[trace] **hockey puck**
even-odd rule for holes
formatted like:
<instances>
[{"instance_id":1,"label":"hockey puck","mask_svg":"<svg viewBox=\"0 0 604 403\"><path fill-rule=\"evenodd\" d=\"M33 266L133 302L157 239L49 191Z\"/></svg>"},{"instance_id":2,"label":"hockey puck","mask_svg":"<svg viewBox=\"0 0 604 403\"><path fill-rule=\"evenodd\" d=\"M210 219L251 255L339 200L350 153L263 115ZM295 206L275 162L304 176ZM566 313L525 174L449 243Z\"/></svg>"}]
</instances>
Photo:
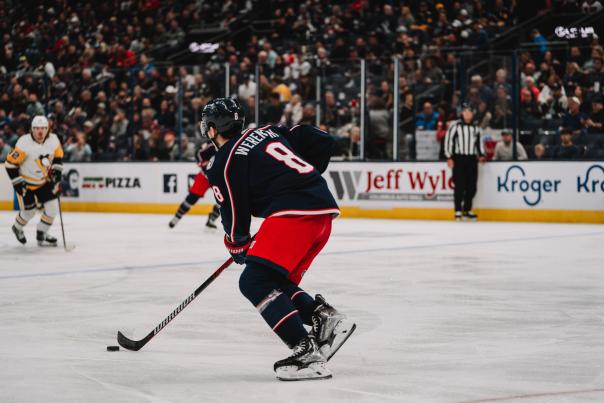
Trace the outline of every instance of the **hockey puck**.
<instances>
[{"instance_id":1,"label":"hockey puck","mask_svg":"<svg viewBox=\"0 0 604 403\"><path fill-rule=\"evenodd\" d=\"M119 346L107 346L107 351L119 351Z\"/></svg>"}]
</instances>

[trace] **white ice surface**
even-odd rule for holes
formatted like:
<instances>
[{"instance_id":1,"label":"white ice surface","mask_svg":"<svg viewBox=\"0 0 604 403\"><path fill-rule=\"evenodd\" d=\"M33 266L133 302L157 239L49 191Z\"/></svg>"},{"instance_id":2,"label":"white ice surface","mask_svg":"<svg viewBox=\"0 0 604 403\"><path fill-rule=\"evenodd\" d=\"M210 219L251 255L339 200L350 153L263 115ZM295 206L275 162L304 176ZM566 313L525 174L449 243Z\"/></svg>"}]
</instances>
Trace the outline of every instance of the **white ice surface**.
<instances>
[{"instance_id":1,"label":"white ice surface","mask_svg":"<svg viewBox=\"0 0 604 403\"><path fill-rule=\"evenodd\" d=\"M35 244L35 220L26 228L29 244L20 247L9 230L15 213L1 212L0 217L0 402L499 402L604 402L604 226L588 225L434 222L336 219L331 240L301 284L311 293L317 292L356 321L359 328L329 364L335 376L332 380L288 383L276 381L271 365L290 353L237 290L240 265L229 268L140 352L106 352L106 345L116 345L116 330L141 339L227 258L220 234L203 231L204 216L186 216L174 230L168 229L169 216L65 213L67 241L77 247L67 254L62 248L38 248ZM51 231L61 239L58 221Z\"/></svg>"}]
</instances>

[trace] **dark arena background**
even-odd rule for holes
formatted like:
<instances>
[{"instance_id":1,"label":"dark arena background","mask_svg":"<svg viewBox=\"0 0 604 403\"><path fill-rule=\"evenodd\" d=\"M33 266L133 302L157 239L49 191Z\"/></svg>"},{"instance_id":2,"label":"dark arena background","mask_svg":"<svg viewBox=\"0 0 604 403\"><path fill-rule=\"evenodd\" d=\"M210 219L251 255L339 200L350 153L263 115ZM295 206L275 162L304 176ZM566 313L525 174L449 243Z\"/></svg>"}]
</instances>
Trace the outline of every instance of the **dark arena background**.
<instances>
[{"instance_id":1,"label":"dark arena background","mask_svg":"<svg viewBox=\"0 0 604 403\"><path fill-rule=\"evenodd\" d=\"M0 401L19 402L604 402L604 252L604 0L584 0L242 1L110 0L101 2L0 0L0 313ZM333 137L331 147L317 151L331 160L321 176L340 209L328 242L304 276L303 285L311 296L318 292L356 324L356 331L328 365L334 378L315 382L279 382L272 365L290 353L239 291L243 265L229 264L220 210L225 196L203 174L214 165L214 146L201 134L202 110L214 98L234 98L241 104L245 133L271 125L291 128L316 127ZM277 156L292 169L312 168L301 156ZM39 143L34 133L48 127L47 139ZM250 231L253 235L265 221L254 217Z\"/></svg>"}]
</instances>

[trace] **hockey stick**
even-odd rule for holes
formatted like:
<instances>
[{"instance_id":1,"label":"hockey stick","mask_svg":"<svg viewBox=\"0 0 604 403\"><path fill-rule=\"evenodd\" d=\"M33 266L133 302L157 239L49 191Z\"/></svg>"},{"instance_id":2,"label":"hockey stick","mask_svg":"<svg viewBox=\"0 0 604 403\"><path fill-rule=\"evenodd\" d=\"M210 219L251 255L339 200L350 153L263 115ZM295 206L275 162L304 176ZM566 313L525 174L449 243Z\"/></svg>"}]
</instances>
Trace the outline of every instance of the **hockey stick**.
<instances>
[{"instance_id":1,"label":"hockey stick","mask_svg":"<svg viewBox=\"0 0 604 403\"><path fill-rule=\"evenodd\" d=\"M228 267L233 263L233 259L231 256L227 261L222 264L212 275L191 294L174 310L144 338L140 340L132 340L123 335L119 330L117 334L117 340L120 346L128 350L137 351L143 347L185 308L208 286Z\"/></svg>"},{"instance_id":2,"label":"hockey stick","mask_svg":"<svg viewBox=\"0 0 604 403\"><path fill-rule=\"evenodd\" d=\"M71 245L73 246L68 247L66 243L64 228L63 218L62 213L61 200L59 195L57 195L59 209L59 213L61 229L62 237L64 248L65 251L68 252L74 249L75 246Z\"/></svg>"}]
</instances>

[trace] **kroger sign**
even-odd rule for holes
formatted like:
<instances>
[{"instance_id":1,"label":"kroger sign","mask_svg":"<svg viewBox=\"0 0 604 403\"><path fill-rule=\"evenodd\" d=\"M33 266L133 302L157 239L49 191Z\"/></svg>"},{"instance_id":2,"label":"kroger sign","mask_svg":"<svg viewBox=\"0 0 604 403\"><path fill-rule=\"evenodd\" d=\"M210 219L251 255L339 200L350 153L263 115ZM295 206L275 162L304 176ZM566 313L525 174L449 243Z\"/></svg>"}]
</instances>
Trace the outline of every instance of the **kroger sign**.
<instances>
[{"instance_id":1,"label":"kroger sign","mask_svg":"<svg viewBox=\"0 0 604 403\"><path fill-rule=\"evenodd\" d=\"M577 179L577 192L594 193L600 192L604 193L604 166L598 164L594 164L588 168L586 172L584 177L578 176Z\"/></svg>"},{"instance_id":2,"label":"kroger sign","mask_svg":"<svg viewBox=\"0 0 604 403\"><path fill-rule=\"evenodd\" d=\"M559 192L561 181L560 179L546 179L528 178L525 169L519 165L512 165L507 170L504 176L497 176L497 191L509 193L521 193L525 203L530 206L536 206L541 202L544 193Z\"/></svg>"}]
</instances>

